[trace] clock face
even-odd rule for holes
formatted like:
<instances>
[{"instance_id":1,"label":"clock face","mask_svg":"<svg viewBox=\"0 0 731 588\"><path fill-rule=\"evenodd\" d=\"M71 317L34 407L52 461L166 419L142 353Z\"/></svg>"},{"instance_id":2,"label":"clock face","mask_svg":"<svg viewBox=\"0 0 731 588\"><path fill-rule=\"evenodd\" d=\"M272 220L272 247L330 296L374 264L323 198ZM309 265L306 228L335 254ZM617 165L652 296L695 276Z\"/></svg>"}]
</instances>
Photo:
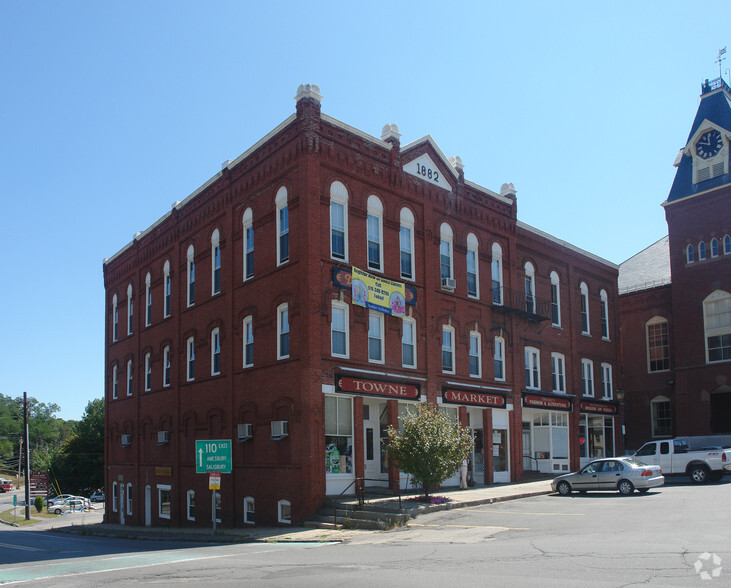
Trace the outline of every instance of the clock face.
<instances>
[{"instance_id":1,"label":"clock face","mask_svg":"<svg viewBox=\"0 0 731 588\"><path fill-rule=\"evenodd\" d=\"M716 130L712 130L703 134L696 144L696 151L697 155L704 159L708 159L718 154L721 149L723 144L720 132Z\"/></svg>"}]
</instances>

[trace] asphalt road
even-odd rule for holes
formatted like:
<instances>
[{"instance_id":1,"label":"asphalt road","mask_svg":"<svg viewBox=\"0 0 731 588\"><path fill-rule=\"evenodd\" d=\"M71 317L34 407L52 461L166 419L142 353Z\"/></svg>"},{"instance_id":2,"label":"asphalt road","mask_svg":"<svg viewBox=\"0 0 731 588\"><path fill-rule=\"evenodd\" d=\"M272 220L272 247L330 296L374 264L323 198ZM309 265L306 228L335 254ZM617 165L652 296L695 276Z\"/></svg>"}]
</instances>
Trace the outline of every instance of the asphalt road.
<instances>
[{"instance_id":1,"label":"asphalt road","mask_svg":"<svg viewBox=\"0 0 731 588\"><path fill-rule=\"evenodd\" d=\"M728 506L731 484L728 480L720 484L693 486L675 481L656 491L624 497L614 493L561 496L553 495L428 514L415 519L406 527L386 532L363 533L346 544L283 544L205 545L93 538L18 530L0 530L0 584L19 582L36 586L124 586L153 583L164 586L181 584L228 586L375 586L582 586L731 586L731 514Z\"/></svg>"}]
</instances>

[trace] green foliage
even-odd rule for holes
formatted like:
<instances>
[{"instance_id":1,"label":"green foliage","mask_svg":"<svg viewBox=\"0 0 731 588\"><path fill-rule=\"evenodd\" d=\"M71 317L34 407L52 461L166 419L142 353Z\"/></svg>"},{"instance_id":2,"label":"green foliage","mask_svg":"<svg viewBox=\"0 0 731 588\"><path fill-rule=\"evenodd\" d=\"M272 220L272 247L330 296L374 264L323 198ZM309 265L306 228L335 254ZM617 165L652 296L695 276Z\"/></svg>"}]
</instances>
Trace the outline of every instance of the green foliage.
<instances>
[{"instance_id":1,"label":"green foliage","mask_svg":"<svg viewBox=\"0 0 731 588\"><path fill-rule=\"evenodd\" d=\"M34 501L34 505L36 509L39 513L43 511L44 507L44 501L43 497L39 496L37 496Z\"/></svg>"},{"instance_id":2,"label":"green foliage","mask_svg":"<svg viewBox=\"0 0 731 588\"><path fill-rule=\"evenodd\" d=\"M419 405L418 411L409 410L400 421L400 431L389 425L388 459L397 463L401 470L412 475L417 482L422 486L427 497L430 488L434 488L457 471L462 462L469 454L473 446L473 439L468 429L461 427L444 412L439 410L436 406L424 403Z\"/></svg>"}]
</instances>

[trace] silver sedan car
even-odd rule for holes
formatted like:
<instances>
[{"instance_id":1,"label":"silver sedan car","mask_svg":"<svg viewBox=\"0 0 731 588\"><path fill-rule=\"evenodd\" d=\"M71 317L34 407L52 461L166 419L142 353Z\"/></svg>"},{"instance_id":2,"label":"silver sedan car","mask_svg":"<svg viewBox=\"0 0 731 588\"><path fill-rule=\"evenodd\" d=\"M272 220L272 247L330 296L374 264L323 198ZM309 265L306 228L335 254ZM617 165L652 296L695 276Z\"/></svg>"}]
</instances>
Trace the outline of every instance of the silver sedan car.
<instances>
[{"instance_id":1,"label":"silver sedan car","mask_svg":"<svg viewBox=\"0 0 731 588\"><path fill-rule=\"evenodd\" d=\"M590 463L577 472L563 475L556 478L552 481L552 490L562 495L569 495L574 491L582 492L600 490L617 491L624 495L631 495L635 489L644 494L651 488L661 486L665 483L660 466L654 465L648 465L631 457L619 457L598 459Z\"/></svg>"}]
</instances>

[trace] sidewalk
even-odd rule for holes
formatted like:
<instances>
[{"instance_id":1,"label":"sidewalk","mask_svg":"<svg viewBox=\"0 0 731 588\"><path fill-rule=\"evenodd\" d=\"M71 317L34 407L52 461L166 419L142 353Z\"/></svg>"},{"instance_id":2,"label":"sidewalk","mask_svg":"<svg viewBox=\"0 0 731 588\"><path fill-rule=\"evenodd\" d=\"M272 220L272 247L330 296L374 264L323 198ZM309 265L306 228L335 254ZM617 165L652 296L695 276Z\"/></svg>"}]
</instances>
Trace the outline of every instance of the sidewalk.
<instances>
[{"instance_id":1,"label":"sidewalk","mask_svg":"<svg viewBox=\"0 0 731 588\"><path fill-rule=\"evenodd\" d=\"M230 528L218 529L217 535L213 535L212 529L192 528L165 528L126 526L101 522L102 511L93 511L75 519L69 515L25 528L29 530L48 530L86 535L149 540L235 543L240 542L344 542L354 538L385 531L374 531L355 529L341 529L337 530L303 527L274 527ZM413 518L426 513L467 507L543 495L551 492L550 479L532 482L498 485L465 489L449 489L435 493L436 496L445 496L452 501L442 504L423 504L402 499L402 507ZM369 501L369 503L377 502L398 503L396 498L389 496Z\"/></svg>"}]
</instances>

